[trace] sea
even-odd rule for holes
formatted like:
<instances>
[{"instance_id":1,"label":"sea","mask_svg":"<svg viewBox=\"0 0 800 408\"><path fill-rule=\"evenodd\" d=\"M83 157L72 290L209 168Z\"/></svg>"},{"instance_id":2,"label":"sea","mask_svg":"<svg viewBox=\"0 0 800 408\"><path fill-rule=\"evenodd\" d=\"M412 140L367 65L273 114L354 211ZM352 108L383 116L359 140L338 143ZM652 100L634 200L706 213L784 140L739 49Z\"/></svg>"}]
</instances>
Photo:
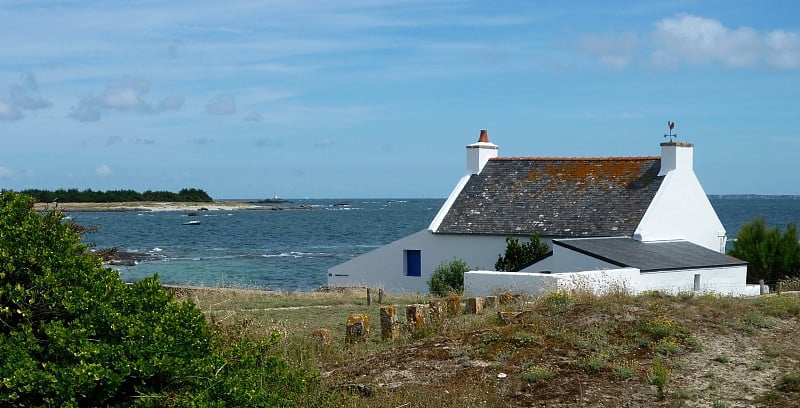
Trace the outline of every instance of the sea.
<instances>
[{"instance_id":1,"label":"sea","mask_svg":"<svg viewBox=\"0 0 800 408\"><path fill-rule=\"evenodd\" d=\"M111 248L139 253L150 259L133 266L116 266L122 280L132 282L157 274L163 284L246 288L285 291L311 291L326 286L327 269L393 241L426 228L443 203L444 199L377 199L323 200L303 199L280 205L305 209L266 210L204 211L201 217L190 216L184 211L152 212L77 212L65 214L78 224L97 227L97 231L83 236L84 243L96 249ZM732 241L743 224L761 216L769 225L783 229L787 224L800 222L800 196L710 196L710 200ZM197 225L183 225L190 220L202 221Z\"/></svg>"}]
</instances>

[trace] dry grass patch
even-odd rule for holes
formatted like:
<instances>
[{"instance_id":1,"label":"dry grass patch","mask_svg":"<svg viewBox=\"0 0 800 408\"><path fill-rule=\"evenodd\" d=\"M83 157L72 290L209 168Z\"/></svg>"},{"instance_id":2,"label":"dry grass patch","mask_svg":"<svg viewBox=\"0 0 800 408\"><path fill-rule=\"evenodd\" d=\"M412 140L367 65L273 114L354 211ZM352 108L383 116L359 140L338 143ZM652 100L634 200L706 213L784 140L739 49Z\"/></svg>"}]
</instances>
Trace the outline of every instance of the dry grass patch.
<instances>
[{"instance_id":1,"label":"dry grass patch","mask_svg":"<svg viewBox=\"0 0 800 408\"><path fill-rule=\"evenodd\" d=\"M380 340L379 304L367 305L364 289L332 293L193 292L185 295L222 324L262 335L278 330L283 336L277 352L293 365L317 368L322 373L335 406L391 407L408 406L613 406L617 407L670 406L702 407L717 406L797 406L800 353L793 340L800 334L800 300L794 296L764 297L749 299L683 294L674 297L655 292L632 297L619 291L599 296L584 292L557 292L507 308L506 319L497 317L497 310L486 310L482 315L452 317L415 332L405 331L397 341ZM344 324L349 313L367 313L372 319L372 338L364 343L349 345L344 342ZM427 303L428 298L416 295L397 297L389 295L383 303L399 305L398 320L402 323L405 304ZM329 327L332 337L329 344L311 336L315 327Z\"/></svg>"}]
</instances>

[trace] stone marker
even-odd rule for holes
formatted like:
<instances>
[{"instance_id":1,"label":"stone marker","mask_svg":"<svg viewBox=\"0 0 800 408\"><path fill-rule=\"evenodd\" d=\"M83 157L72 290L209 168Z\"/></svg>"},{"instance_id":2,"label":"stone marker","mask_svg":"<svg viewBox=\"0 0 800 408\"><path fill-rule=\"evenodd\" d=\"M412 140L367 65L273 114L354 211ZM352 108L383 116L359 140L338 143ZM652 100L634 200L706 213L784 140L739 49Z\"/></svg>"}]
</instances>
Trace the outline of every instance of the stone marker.
<instances>
[{"instance_id":1,"label":"stone marker","mask_svg":"<svg viewBox=\"0 0 800 408\"><path fill-rule=\"evenodd\" d=\"M326 345L330 344L332 336L330 329L324 328L315 328L312 334L312 337L320 341L321 344Z\"/></svg>"},{"instance_id":2,"label":"stone marker","mask_svg":"<svg viewBox=\"0 0 800 408\"><path fill-rule=\"evenodd\" d=\"M425 324L425 304L413 304L406 307L406 319L408 328L410 332L424 328Z\"/></svg>"},{"instance_id":3,"label":"stone marker","mask_svg":"<svg viewBox=\"0 0 800 408\"><path fill-rule=\"evenodd\" d=\"M399 335L399 329L397 321L397 307L393 305L391 306L385 306L380 308L381 330L381 336L383 340L395 340Z\"/></svg>"},{"instance_id":4,"label":"stone marker","mask_svg":"<svg viewBox=\"0 0 800 408\"><path fill-rule=\"evenodd\" d=\"M446 301L447 307L447 312L448 316L456 316L461 314L462 307L461 304L461 296L455 295L449 295Z\"/></svg>"},{"instance_id":5,"label":"stone marker","mask_svg":"<svg viewBox=\"0 0 800 408\"><path fill-rule=\"evenodd\" d=\"M484 308L488 309L492 309L497 307L498 305L498 297L496 296L487 296L484 300Z\"/></svg>"},{"instance_id":6,"label":"stone marker","mask_svg":"<svg viewBox=\"0 0 800 408\"><path fill-rule=\"evenodd\" d=\"M370 337L370 319L368 315L364 314L352 314L347 318L346 329L346 339L347 343L364 342Z\"/></svg>"},{"instance_id":7,"label":"stone marker","mask_svg":"<svg viewBox=\"0 0 800 408\"><path fill-rule=\"evenodd\" d=\"M444 314L444 303L440 300L430 300L429 303L430 315L431 321L436 324L440 324L443 320L445 315Z\"/></svg>"},{"instance_id":8,"label":"stone marker","mask_svg":"<svg viewBox=\"0 0 800 408\"><path fill-rule=\"evenodd\" d=\"M465 301L465 314L482 314L483 310L483 298L479 297L473 298L467 298Z\"/></svg>"}]
</instances>

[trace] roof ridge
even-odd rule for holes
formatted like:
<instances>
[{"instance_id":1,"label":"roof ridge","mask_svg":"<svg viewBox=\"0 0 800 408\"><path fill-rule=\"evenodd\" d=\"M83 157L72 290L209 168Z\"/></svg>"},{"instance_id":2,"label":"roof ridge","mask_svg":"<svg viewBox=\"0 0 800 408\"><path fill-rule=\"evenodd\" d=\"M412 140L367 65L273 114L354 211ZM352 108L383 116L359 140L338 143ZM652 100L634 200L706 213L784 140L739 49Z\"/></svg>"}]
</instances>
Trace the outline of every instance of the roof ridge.
<instances>
[{"instance_id":1,"label":"roof ridge","mask_svg":"<svg viewBox=\"0 0 800 408\"><path fill-rule=\"evenodd\" d=\"M491 158L492 161L634 161L657 160L662 158L659 156L630 156L626 157L499 157Z\"/></svg>"}]
</instances>

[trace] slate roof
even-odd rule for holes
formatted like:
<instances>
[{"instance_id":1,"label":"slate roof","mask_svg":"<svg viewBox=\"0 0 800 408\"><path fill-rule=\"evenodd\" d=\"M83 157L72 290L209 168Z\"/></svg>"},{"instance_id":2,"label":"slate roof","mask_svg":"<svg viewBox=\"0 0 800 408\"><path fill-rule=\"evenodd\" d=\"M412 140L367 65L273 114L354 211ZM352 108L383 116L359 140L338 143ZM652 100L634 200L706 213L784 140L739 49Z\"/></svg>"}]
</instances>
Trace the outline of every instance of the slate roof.
<instances>
[{"instance_id":1,"label":"slate roof","mask_svg":"<svg viewBox=\"0 0 800 408\"><path fill-rule=\"evenodd\" d=\"M643 242L623 237L612 238L554 240L553 243L613 264L622 267L631 267L638 268L642 272L651 272L684 269L694 269L746 265L746 262L687 241L651 242Z\"/></svg>"},{"instance_id":2,"label":"slate roof","mask_svg":"<svg viewBox=\"0 0 800 408\"><path fill-rule=\"evenodd\" d=\"M659 188L663 179L658 173L660 169L660 157L578 158L512 158L491 158L479 174L471 176L435 232L450 234L528 235L536 232L543 237L576 237L631 236Z\"/></svg>"}]
</instances>

